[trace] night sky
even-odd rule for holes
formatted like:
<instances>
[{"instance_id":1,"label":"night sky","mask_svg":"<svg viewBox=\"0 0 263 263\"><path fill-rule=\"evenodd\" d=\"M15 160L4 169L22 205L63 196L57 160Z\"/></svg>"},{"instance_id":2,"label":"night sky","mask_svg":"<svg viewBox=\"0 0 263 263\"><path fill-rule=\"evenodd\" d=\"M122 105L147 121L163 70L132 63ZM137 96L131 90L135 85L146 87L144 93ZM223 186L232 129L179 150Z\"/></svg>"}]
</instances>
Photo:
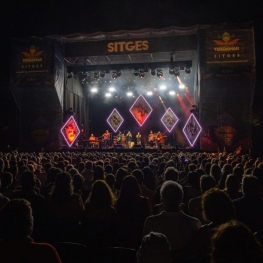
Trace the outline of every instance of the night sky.
<instances>
[{"instance_id":1,"label":"night sky","mask_svg":"<svg viewBox=\"0 0 263 263\"><path fill-rule=\"evenodd\" d=\"M61 1L51 0L41 1L37 0L19 1L2 1L1 16L2 43L1 47L0 66L2 74L1 83L2 91L0 97L0 133L7 127L15 129L18 125L18 115L15 103L9 88L10 54L11 38L22 38L32 36L44 36L56 34L87 33L99 31L115 31L123 29L132 30L147 28L163 28L171 26L191 26L199 24L204 25L209 25L223 23L232 23L253 22L255 29L257 69L258 78L257 78L255 98L253 106L254 114L261 117L262 122L263 113L262 98L263 82L261 78L263 67L263 54L262 50L263 44L263 1L249 0L246 1L238 0L219 1L197 0L184 1L180 0L174 1L170 0L148 1L139 0L83 1Z\"/></svg>"}]
</instances>

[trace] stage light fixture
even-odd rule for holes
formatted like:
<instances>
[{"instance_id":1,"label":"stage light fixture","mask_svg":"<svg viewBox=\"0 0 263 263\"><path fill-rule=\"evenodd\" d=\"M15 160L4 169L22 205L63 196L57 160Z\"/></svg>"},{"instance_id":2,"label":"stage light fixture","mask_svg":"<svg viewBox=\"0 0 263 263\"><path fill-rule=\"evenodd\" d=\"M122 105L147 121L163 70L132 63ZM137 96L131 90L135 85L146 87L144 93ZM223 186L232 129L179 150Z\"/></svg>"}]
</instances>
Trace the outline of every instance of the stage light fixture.
<instances>
[{"instance_id":1,"label":"stage light fixture","mask_svg":"<svg viewBox=\"0 0 263 263\"><path fill-rule=\"evenodd\" d=\"M67 74L67 76L69 79L73 77L73 73L71 72Z\"/></svg>"},{"instance_id":2,"label":"stage light fixture","mask_svg":"<svg viewBox=\"0 0 263 263\"><path fill-rule=\"evenodd\" d=\"M116 72L113 72L112 77L115 81L116 80L118 76Z\"/></svg>"},{"instance_id":3,"label":"stage light fixture","mask_svg":"<svg viewBox=\"0 0 263 263\"><path fill-rule=\"evenodd\" d=\"M139 75L139 76L142 80L145 76L145 73L143 72L142 71Z\"/></svg>"},{"instance_id":4,"label":"stage light fixture","mask_svg":"<svg viewBox=\"0 0 263 263\"><path fill-rule=\"evenodd\" d=\"M165 90L167 87L165 85L161 85L160 88L161 90Z\"/></svg>"},{"instance_id":5,"label":"stage light fixture","mask_svg":"<svg viewBox=\"0 0 263 263\"><path fill-rule=\"evenodd\" d=\"M175 77L179 77L180 73L180 72L177 68L174 72Z\"/></svg>"},{"instance_id":6,"label":"stage light fixture","mask_svg":"<svg viewBox=\"0 0 263 263\"><path fill-rule=\"evenodd\" d=\"M137 71L135 71L133 72L134 76L138 76L139 74L139 72Z\"/></svg>"},{"instance_id":7,"label":"stage light fixture","mask_svg":"<svg viewBox=\"0 0 263 263\"><path fill-rule=\"evenodd\" d=\"M185 69L185 73L188 74L192 73L191 72L191 68L190 67L186 67Z\"/></svg>"},{"instance_id":8,"label":"stage light fixture","mask_svg":"<svg viewBox=\"0 0 263 263\"><path fill-rule=\"evenodd\" d=\"M121 71L117 71L117 77L120 77L122 75Z\"/></svg>"},{"instance_id":9,"label":"stage light fixture","mask_svg":"<svg viewBox=\"0 0 263 263\"><path fill-rule=\"evenodd\" d=\"M99 79L99 73L95 72L94 75L94 79L95 81Z\"/></svg>"},{"instance_id":10,"label":"stage light fixture","mask_svg":"<svg viewBox=\"0 0 263 263\"><path fill-rule=\"evenodd\" d=\"M160 69L160 71L157 71L157 74L158 78L162 78L163 77L163 73Z\"/></svg>"},{"instance_id":11,"label":"stage light fixture","mask_svg":"<svg viewBox=\"0 0 263 263\"><path fill-rule=\"evenodd\" d=\"M101 78L105 77L105 73L106 75L105 71L101 71L100 73L100 77L103 77Z\"/></svg>"},{"instance_id":12,"label":"stage light fixture","mask_svg":"<svg viewBox=\"0 0 263 263\"><path fill-rule=\"evenodd\" d=\"M169 95L173 96L177 93L175 91L169 91Z\"/></svg>"},{"instance_id":13,"label":"stage light fixture","mask_svg":"<svg viewBox=\"0 0 263 263\"><path fill-rule=\"evenodd\" d=\"M127 94L127 96L131 97L133 94L131 91L128 91Z\"/></svg>"},{"instance_id":14,"label":"stage light fixture","mask_svg":"<svg viewBox=\"0 0 263 263\"><path fill-rule=\"evenodd\" d=\"M154 69L151 70L151 75L155 76L156 73Z\"/></svg>"},{"instance_id":15,"label":"stage light fixture","mask_svg":"<svg viewBox=\"0 0 263 263\"><path fill-rule=\"evenodd\" d=\"M170 75L174 75L175 72L174 69L169 69L169 73Z\"/></svg>"},{"instance_id":16,"label":"stage light fixture","mask_svg":"<svg viewBox=\"0 0 263 263\"><path fill-rule=\"evenodd\" d=\"M106 92L105 97L111 97L112 96L111 93L107 93Z\"/></svg>"}]
</instances>

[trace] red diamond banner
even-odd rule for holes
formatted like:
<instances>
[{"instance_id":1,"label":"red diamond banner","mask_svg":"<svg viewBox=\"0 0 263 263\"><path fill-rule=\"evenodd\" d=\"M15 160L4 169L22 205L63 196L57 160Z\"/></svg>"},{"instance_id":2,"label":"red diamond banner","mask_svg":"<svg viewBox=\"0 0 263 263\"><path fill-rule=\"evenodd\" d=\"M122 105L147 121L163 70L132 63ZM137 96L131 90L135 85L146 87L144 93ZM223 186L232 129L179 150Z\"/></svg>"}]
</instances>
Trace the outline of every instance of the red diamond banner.
<instances>
[{"instance_id":1,"label":"red diamond banner","mask_svg":"<svg viewBox=\"0 0 263 263\"><path fill-rule=\"evenodd\" d=\"M76 122L73 116L71 116L61 129L61 132L63 136L69 147L73 146L72 145L75 141L80 133L80 131Z\"/></svg>"},{"instance_id":2,"label":"red diamond banner","mask_svg":"<svg viewBox=\"0 0 263 263\"><path fill-rule=\"evenodd\" d=\"M139 125L142 126L153 111L151 107L141 93L138 98L135 101L129 110Z\"/></svg>"}]
</instances>

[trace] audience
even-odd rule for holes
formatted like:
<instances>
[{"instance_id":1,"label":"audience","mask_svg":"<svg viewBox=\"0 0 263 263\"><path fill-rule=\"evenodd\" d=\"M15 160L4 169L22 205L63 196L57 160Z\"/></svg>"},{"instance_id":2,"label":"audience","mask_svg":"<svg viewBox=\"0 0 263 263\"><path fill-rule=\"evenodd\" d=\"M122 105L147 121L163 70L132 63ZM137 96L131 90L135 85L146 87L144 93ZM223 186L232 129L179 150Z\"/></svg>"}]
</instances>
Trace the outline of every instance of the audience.
<instances>
[{"instance_id":1,"label":"audience","mask_svg":"<svg viewBox=\"0 0 263 263\"><path fill-rule=\"evenodd\" d=\"M0 189L0 214L7 209L11 224L18 223L17 227L22 226L23 221L19 222L19 211L30 211L34 219L34 229L31 220L27 222L27 230L19 242L13 237L11 244L7 237L8 230L11 236L17 228L3 227L5 220L0 219L1 251L9 245L14 249L14 243L18 244L18 255L11 256L29 256L36 257L36 246L29 247L33 242L31 237L37 242L63 242L75 242L85 244L90 254L99 253L107 247L119 247L137 250L138 262L172 262L200 262L204 263L219 262L247 262L245 257L239 257L236 247L226 242L222 247L218 241L225 233L237 231L237 238L242 231L245 239L249 236L244 233L250 231L260 237L263 230L263 163L261 159L254 159L247 155L238 155L234 153L202 153L182 151L177 149L176 152L106 152L95 151L87 152L20 153L16 151L4 153L0 153L0 178L2 183ZM53 247L44 243L43 249L47 250L46 256L57 255ZM43 262L60 262L58 257L48 260L43 255ZM249 246L243 248L241 243L240 248L250 254ZM2 254L9 257L10 247ZM14 212L14 207L29 207L24 210L19 208ZM86 262L92 262L94 258L90 257ZM256 258L258 249L254 246ZM22 255L22 246L26 253ZM5 262L0 254L0 261ZM16 201L20 205L13 205ZM227 259L223 258L224 252ZM11 205L12 209L7 208Z\"/></svg>"},{"instance_id":2,"label":"audience","mask_svg":"<svg viewBox=\"0 0 263 263\"><path fill-rule=\"evenodd\" d=\"M219 226L213 236L212 261L214 263L256 263L263 262L263 253L262 249L250 230L243 224L237 221L230 221L220 226Z\"/></svg>"},{"instance_id":3,"label":"audience","mask_svg":"<svg viewBox=\"0 0 263 263\"><path fill-rule=\"evenodd\" d=\"M21 262L34 263L36 262L41 263L47 263L45 262L54 263L61 263L58 253L52 245L45 243L37 243L30 237L33 229L34 220L30 203L23 199L17 199L10 202L3 207L0 212L0 262L7 263Z\"/></svg>"},{"instance_id":4,"label":"audience","mask_svg":"<svg viewBox=\"0 0 263 263\"><path fill-rule=\"evenodd\" d=\"M138 263L168 263L172 262L171 259L171 247L169 242L165 235L155 232L150 232L149 234L143 237L142 242L139 249L137 253L137 257Z\"/></svg>"}]
</instances>

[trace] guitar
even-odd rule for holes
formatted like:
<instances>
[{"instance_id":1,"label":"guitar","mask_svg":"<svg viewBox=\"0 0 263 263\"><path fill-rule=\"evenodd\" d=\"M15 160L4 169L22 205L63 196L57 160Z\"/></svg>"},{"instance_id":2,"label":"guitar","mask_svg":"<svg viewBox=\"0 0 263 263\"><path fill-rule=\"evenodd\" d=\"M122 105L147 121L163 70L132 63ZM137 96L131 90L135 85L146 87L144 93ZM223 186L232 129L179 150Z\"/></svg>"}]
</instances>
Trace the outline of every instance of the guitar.
<instances>
[{"instance_id":1,"label":"guitar","mask_svg":"<svg viewBox=\"0 0 263 263\"><path fill-rule=\"evenodd\" d=\"M105 132L102 136L102 141L105 141L109 139L111 133L106 134Z\"/></svg>"}]
</instances>

